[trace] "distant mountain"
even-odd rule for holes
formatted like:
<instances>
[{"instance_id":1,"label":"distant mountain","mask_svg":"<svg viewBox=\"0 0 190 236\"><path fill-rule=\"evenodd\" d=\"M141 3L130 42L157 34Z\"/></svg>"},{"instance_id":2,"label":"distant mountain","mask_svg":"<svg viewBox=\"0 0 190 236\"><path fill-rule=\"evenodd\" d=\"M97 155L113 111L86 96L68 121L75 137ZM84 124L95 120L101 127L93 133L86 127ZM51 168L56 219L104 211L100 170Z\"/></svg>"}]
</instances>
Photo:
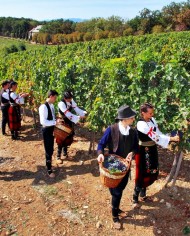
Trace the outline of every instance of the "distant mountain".
<instances>
[{"instance_id":1,"label":"distant mountain","mask_svg":"<svg viewBox=\"0 0 190 236\"><path fill-rule=\"evenodd\" d=\"M83 22L88 20L88 19L74 18L69 18L69 20L76 22Z\"/></svg>"},{"instance_id":2,"label":"distant mountain","mask_svg":"<svg viewBox=\"0 0 190 236\"><path fill-rule=\"evenodd\" d=\"M88 19L74 18L62 18L65 20L70 20L74 22L83 22L88 20ZM56 19L45 19L42 21L51 21Z\"/></svg>"}]
</instances>

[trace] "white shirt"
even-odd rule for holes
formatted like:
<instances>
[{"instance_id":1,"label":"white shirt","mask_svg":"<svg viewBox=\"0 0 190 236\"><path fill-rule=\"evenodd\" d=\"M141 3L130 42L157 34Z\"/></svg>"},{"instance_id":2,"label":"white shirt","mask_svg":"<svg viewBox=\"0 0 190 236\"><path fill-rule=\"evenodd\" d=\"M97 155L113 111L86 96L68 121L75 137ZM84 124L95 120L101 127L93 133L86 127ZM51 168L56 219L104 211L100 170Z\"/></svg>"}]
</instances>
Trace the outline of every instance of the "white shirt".
<instances>
[{"instance_id":1,"label":"white shirt","mask_svg":"<svg viewBox=\"0 0 190 236\"><path fill-rule=\"evenodd\" d=\"M80 116L85 116L86 112L87 111L84 111L81 109L77 107L77 105L73 99L72 100L70 104L70 102L66 102L67 106L65 104L63 101L60 101L58 104L59 109L64 113L66 117L74 123L77 124L75 123L79 122L80 118ZM74 114L69 111L69 109L71 106L72 106L72 107L75 111L78 114L76 115ZM72 102L72 105L71 104Z\"/></svg>"},{"instance_id":2,"label":"white shirt","mask_svg":"<svg viewBox=\"0 0 190 236\"><path fill-rule=\"evenodd\" d=\"M119 123L119 131L120 131L122 135L129 135L130 126L124 127L121 122L120 120Z\"/></svg>"},{"instance_id":3,"label":"white shirt","mask_svg":"<svg viewBox=\"0 0 190 236\"><path fill-rule=\"evenodd\" d=\"M53 120L47 120L48 116L48 110L46 105L44 104L42 104L39 108L39 110L40 122L42 126L52 126L56 125L55 115L54 106L53 104L49 104L52 114L53 118Z\"/></svg>"},{"instance_id":4,"label":"white shirt","mask_svg":"<svg viewBox=\"0 0 190 236\"><path fill-rule=\"evenodd\" d=\"M5 90L2 94L2 97L8 100L9 100L9 98L8 89L5 93Z\"/></svg>"},{"instance_id":5,"label":"white shirt","mask_svg":"<svg viewBox=\"0 0 190 236\"><path fill-rule=\"evenodd\" d=\"M10 95L10 96L15 102L15 103L19 104L23 104L24 103L24 99L22 96L21 98L19 94L18 96L15 92L11 92Z\"/></svg>"},{"instance_id":6,"label":"white shirt","mask_svg":"<svg viewBox=\"0 0 190 236\"><path fill-rule=\"evenodd\" d=\"M152 120L154 122L149 121L149 122L142 121L138 121L137 124L137 130L143 133L148 135L149 139L150 138L156 143L164 148L167 148L168 144L169 144L170 138L169 136L163 134L159 129L155 119L153 117ZM156 131L153 131L154 127L156 127Z\"/></svg>"}]
</instances>

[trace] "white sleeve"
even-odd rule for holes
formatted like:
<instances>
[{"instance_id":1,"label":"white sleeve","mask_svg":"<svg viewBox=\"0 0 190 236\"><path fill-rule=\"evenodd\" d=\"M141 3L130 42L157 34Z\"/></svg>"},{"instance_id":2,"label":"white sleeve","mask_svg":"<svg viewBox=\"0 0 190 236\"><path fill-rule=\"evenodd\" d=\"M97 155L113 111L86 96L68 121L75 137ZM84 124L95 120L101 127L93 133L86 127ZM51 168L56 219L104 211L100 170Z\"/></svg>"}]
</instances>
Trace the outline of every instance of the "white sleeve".
<instances>
[{"instance_id":1,"label":"white sleeve","mask_svg":"<svg viewBox=\"0 0 190 236\"><path fill-rule=\"evenodd\" d=\"M66 117L74 123L77 124L75 123L79 122L80 118L79 116L73 114L68 110L67 109L64 102L59 102L58 105L59 109L64 113Z\"/></svg>"},{"instance_id":2,"label":"white sleeve","mask_svg":"<svg viewBox=\"0 0 190 236\"><path fill-rule=\"evenodd\" d=\"M87 112L79 108L74 100L72 100L72 107L79 116L84 116L88 113Z\"/></svg>"},{"instance_id":3,"label":"white sleeve","mask_svg":"<svg viewBox=\"0 0 190 236\"><path fill-rule=\"evenodd\" d=\"M11 91L10 96L15 102L15 103L20 104L20 100L19 95L15 94L17 93L12 92Z\"/></svg>"},{"instance_id":4,"label":"white sleeve","mask_svg":"<svg viewBox=\"0 0 190 236\"><path fill-rule=\"evenodd\" d=\"M147 135L148 135L148 137L152 139L156 143L164 148L167 148L168 145L170 140L170 137L161 133L156 125L156 131L153 131L154 126L148 126L146 122L142 121L138 121L137 124L137 130Z\"/></svg>"},{"instance_id":5,"label":"white sleeve","mask_svg":"<svg viewBox=\"0 0 190 236\"><path fill-rule=\"evenodd\" d=\"M2 95L2 97L8 100L9 100L9 94L7 92L3 92Z\"/></svg>"},{"instance_id":6,"label":"white sleeve","mask_svg":"<svg viewBox=\"0 0 190 236\"><path fill-rule=\"evenodd\" d=\"M15 94L17 93L12 92L10 95L10 97L16 102L14 103L20 104L24 104L24 98L19 95Z\"/></svg>"},{"instance_id":7,"label":"white sleeve","mask_svg":"<svg viewBox=\"0 0 190 236\"><path fill-rule=\"evenodd\" d=\"M47 120L48 114L48 110L45 104L43 104L39 107L39 111L40 121L41 125L46 126L53 126L57 123L56 122L55 120Z\"/></svg>"},{"instance_id":8,"label":"white sleeve","mask_svg":"<svg viewBox=\"0 0 190 236\"><path fill-rule=\"evenodd\" d=\"M61 101L61 102L58 103L58 107L64 114L67 110L65 103Z\"/></svg>"}]
</instances>

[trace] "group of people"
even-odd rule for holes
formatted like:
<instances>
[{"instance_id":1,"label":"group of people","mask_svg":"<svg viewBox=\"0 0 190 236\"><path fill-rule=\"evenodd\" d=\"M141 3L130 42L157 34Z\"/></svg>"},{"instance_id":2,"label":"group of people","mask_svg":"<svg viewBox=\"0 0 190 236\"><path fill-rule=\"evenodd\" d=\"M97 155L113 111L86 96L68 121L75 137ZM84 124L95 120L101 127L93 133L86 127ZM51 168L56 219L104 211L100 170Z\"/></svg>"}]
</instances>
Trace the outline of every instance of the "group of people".
<instances>
[{"instance_id":1,"label":"group of people","mask_svg":"<svg viewBox=\"0 0 190 236\"><path fill-rule=\"evenodd\" d=\"M57 163L60 164L63 162L62 156L64 158L68 157L67 148L71 145L73 141L74 131L74 124L78 123L85 118L87 112L79 108L76 103L73 99L73 95L71 91L65 91L61 100L58 104L58 108L59 114L56 118L56 116L54 108L54 104L57 98L58 94L56 90L50 90L47 97L46 102L39 107L40 122L42 126L42 132L44 144L47 172L49 176L54 179L55 175L52 169L52 157L54 149L54 129L56 125L66 125L71 128L71 131L67 137L63 140L58 137L56 138L56 142L58 147L57 154ZM72 111L73 109L77 115L73 114Z\"/></svg>"},{"instance_id":2,"label":"group of people","mask_svg":"<svg viewBox=\"0 0 190 236\"><path fill-rule=\"evenodd\" d=\"M97 159L99 163L104 161L104 157L105 149L108 148L109 154L115 154L125 159L130 163L134 158L136 163L135 185L133 195L133 207L139 207L139 200L146 201L148 198L146 194L146 188L157 180L159 172L159 166L157 144L164 148L166 148L171 141L179 142L179 135L172 137L164 134L159 130L158 125L154 117L154 108L152 104L148 103L143 103L140 108L140 118L137 122L136 128L131 127L135 120L136 112L128 106L124 105L119 108L115 123L109 126L105 131L98 144L97 151L98 155ZM65 125L71 128L71 131L63 141L56 137L57 149L57 163L61 164L64 158L68 156L67 149L73 143L74 129L74 125L85 119L87 112L79 108L73 99L73 95L71 91L65 91L60 102L58 102L58 116L55 112L54 107L58 94L56 90L49 90L45 103L40 106L39 109L40 122L42 126L42 133L44 145L47 173L50 178L54 178L55 175L52 169L52 157L54 150L54 128L58 125ZM2 120L2 134L6 136L6 123L9 126L13 140L18 139L18 132L21 126L20 104L23 104L23 100L28 94L26 93L16 94L17 82L13 81L4 81L2 84L1 100ZM116 229L120 229L121 225L120 216L127 214L120 209L120 202L130 174L130 169L116 188L109 188L111 196L112 212L113 224ZM76 112L77 115L73 114L72 109Z\"/></svg>"},{"instance_id":3,"label":"group of people","mask_svg":"<svg viewBox=\"0 0 190 236\"><path fill-rule=\"evenodd\" d=\"M3 135L7 135L6 130L6 126L7 124L11 132L12 141L13 140L19 139L19 132L21 125L21 116L20 105L24 103L24 98L28 96L30 94L26 93L22 93L18 94L16 92L18 84L15 81L11 80L6 80L2 82L2 88L0 96L1 100L2 121L2 133Z\"/></svg>"},{"instance_id":4,"label":"group of people","mask_svg":"<svg viewBox=\"0 0 190 236\"><path fill-rule=\"evenodd\" d=\"M170 141L179 142L179 136L177 135L173 137L165 135L159 130L158 125L154 117L154 108L152 104L148 103L143 103L140 108L140 115L141 117L137 124L136 128L132 128L131 126L135 119L136 113L133 109L126 105L121 106L118 110L118 115L116 119L116 123L107 128L104 133L98 144L98 148L97 149L98 155L97 159L99 163L104 161L104 156L105 148L108 148L109 154L114 154L124 158L128 161L131 162L134 157L136 163L135 186L132 199L134 208L139 208L139 200L144 201L149 200L146 194L146 188L152 184L157 179L159 171L159 166L157 144L166 149ZM120 202L122 197L123 191L127 185L130 172L130 169L116 188L109 188L111 196L112 214L114 227L117 229L121 228L120 216L124 216L127 214L120 209Z\"/></svg>"}]
</instances>

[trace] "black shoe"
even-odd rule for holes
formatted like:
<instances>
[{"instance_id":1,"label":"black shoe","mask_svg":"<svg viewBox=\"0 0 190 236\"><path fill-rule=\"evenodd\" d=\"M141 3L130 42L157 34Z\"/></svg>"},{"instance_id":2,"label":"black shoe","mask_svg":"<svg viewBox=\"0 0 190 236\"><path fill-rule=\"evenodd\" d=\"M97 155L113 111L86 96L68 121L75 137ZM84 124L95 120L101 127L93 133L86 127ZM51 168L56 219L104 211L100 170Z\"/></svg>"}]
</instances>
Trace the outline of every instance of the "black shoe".
<instances>
[{"instance_id":1,"label":"black shoe","mask_svg":"<svg viewBox=\"0 0 190 236\"><path fill-rule=\"evenodd\" d=\"M113 225L114 229L120 230L121 228L121 222L119 218L120 217L113 217Z\"/></svg>"}]
</instances>

